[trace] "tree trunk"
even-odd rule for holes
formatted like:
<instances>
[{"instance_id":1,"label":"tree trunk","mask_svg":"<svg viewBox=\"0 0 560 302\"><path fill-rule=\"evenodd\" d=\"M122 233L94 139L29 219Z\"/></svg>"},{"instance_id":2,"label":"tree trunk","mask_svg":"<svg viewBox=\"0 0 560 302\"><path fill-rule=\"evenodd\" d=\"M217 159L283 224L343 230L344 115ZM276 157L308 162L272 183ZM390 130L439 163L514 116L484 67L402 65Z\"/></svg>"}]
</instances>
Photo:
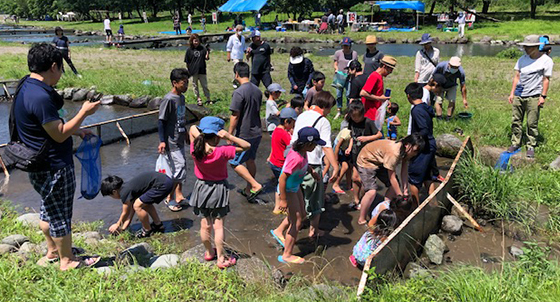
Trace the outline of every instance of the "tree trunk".
<instances>
[{"instance_id":1,"label":"tree trunk","mask_svg":"<svg viewBox=\"0 0 560 302\"><path fill-rule=\"evenodd\" d=\"M435 7L437 0L433 0L431 6L429 14L431 16L434 12Z\"/></svg>"},{"instance_id":2,"label":"tree trunk","mask_svg":"<svg viewBox=\"0 0 560 302\"><path fill-rule=\"evenodd\" d=\"M184 1L180 0L177 0L177 9L179 16L179 20L183 20L183 15L182 8L183 4L182 2Z\"/></svg>"},{"instance_id":3,"label":"tree trunk","mask_svg":"<svg viewBox=\"0 0 560 302\"><path fill-rule=\"evenodd\" d=\"M531 0L530 2L531 8L530 15L531 19L535 19L536 18L536 14L537 0Z\"/></svg>"},{"instance_id":4,"label":"tree trunk","mask_svg":"<svg viewBox=\"0 0 560 302\"><path fill-rule=\"evenodd\" d=\"M485 13L489 13L488 12L491 1L489 0L484 0L483 3L482 13L487 14Z\"/></svg>"}]
</instances>

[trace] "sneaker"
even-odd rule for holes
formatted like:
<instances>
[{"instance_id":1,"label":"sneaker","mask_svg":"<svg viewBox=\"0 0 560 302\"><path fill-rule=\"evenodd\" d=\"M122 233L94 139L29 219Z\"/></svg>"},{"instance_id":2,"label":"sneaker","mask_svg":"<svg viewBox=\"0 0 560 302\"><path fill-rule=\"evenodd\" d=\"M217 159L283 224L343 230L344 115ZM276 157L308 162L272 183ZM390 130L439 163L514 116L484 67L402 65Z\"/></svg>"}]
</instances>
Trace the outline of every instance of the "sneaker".
<instances>
[{"instance_id":1,"label":"sneaker","mask_svg":"<svg viewBox=\"0 0 560 302\"><path fill-rule=\"evenodd\" d=\"M135 237L139 239L144 238L150 237L152 234L153 230L150 230L148 231L142 228L136 233Z\"/></svg>"},{"instance_id":2,"label":"sneaker","mask_svg":"<svg viewBox=\"0 0 560 302\"><path fill-rule=\"evenodd\" d=\"M341 115L341 113L342 112L338 111L334 118L334 119L338 119Z\"/></svg>"},{"instance_id":3,"label":"sneaker","mask_svg":"<svg viewBox=\"0 0 560 302\"><path fill-rule=\"evenodd\" d=\"M81 79L84 77L80 74L76 74L77 77Z\"/></svg>"},{"instance_id":4,"label":"sneaker","mask_svg":"<svg viewBox=\"0 0 560 302\"><path fill-rule=\"evenodd\" d=\"M526 157L529 158L533 158L535 157L535 153L534 148L530 147L529 146L526 153Z\"/></svg>"},{"instance_id":5,"label":"sneaker","mask_svg":"<svg viewBox=\"0 0 560 302\"><path fill-rule=\"evenodd\" d=\"M517 146L514 145L510 146L507 150L508 153L512 153L518 150L520 148Z\"/></svg>"}]
</instances>

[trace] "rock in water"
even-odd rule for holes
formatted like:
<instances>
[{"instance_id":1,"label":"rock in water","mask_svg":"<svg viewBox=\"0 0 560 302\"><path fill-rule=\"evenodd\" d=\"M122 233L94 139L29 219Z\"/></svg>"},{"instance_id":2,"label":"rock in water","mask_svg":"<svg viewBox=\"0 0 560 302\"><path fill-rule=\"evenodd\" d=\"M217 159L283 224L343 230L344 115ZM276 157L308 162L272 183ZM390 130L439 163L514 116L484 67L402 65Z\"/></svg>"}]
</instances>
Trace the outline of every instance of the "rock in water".
<instances>
[{"instance_id":1,"label":"rock in water","mask_svg":"<svg viewBox=\"0 0 560 302\"><path fill-rule=\"evenodd\" d=\"M132 97L128 94L124 95L116 95L114 98L114 102L115 104L128 107L132 100Z\"/></svg>"},{"instance_id":2,"label":"rock in water","mask_svg":"<svg viewBox=\"0 0 560 302\"><path fill-rule=\"evenodd\" d=\"M74 93L76 89L74 88L65 88L63 91L63 98L68 100L72 99Z\"/></svg>"},{"instance_id":3,"label":"rock in water","mask_svg":"<svg viewBox=\"0 0 560 302\"><path fill-rule=\"evenodd\" d=\"M158 110L159 108L160 102L161 104L162 98L160 97L156 97L149 101L148 105L147 106L148 110L152 111L154 110Z\"/></svg>"},{"instance_id":4,"label":"rock in water","mask_svg":"<svg viewBox=\"0 0 560 302\"><path fill-rule=\"evenodd\" d=\"M132 246L118 254L116 258L116 262L120 264L132 264L136 262L140 265L145 266L150 263L148 262L153 255L153 248L147 243L143 242Z\"/></svg>"},{"instance_id":5,"label":"rock in water","mask_svg":"<svg viewBox=\"0 0 560 302\"><path fill-rule=\"evenodd\" d=\"M449 134L443 134L436 137L437 151L437 155L444 157L454 158L456 156L462 145L462 141L453 135Z\"/></svg>"},{"instance_id":6,"label":"rock in water","mask_svg":"<svg viewBox=\"0 0 560 302\"><path fill-rule=\"evenodd\" d=\"M151 263L150 268L154 269L159 268L169 268L177 266L180 260L178 255L174 254L165 254L167 255L163 255L156 257L155 257L150 261Z\"/></svg>"},{"instance_id":7,"label":"rock in water","mask_svg":"<svg viewBox=\"0 0 560 302\"><path fill-rule=\"evenodd\" d=\"M558 156L554 161L550 163L549 168L554 171L556 171L560 170L560 156Z\"/></svg>"},{"instance_id":8,"label":"rock in water","mask_svg":"<svg viewBox=\"0 0 560 302\"><path fill-rule=\"evenodd\" d=\"M443 231L456 235L460 234L462 230L463 222L460 218L454 215L447 215L443 217L443 218L441 227Z\"/></svg>"},{"instance_id":9,"label":"rock in water","mask_svg":"<svg viewBox=\"0 0 560 302\"><path fill-rule=\"evenodd\" d=\"M17 248L15 246L7 244L2 244L4 243L0 244L0 255L6 254L8 253L12 253L17 251Z\"/></svg>"},{"instance_id":10,"label":"rock in water","mask_svg":"<svg viewBox=\"0 0 560 302\"><path fill-rule=\"evenodd\" d=\"M14 235L12 235L4 238L2 241L3 244L6 244L11 245L18 248L24 243L29 241L29 238L26 236L18 234Z\"/></svg>"},{"instance_id":11,"label":"rock in water","mask_svg":"<svg viewBox=\"0 0 560 302\"><path fill-rule=\"evenodd\" d=\"M511 246L508 248L509 252L513 257L518 258L523 255L524 255L524 253L522 249L516 246Z\"/></svg>"},{"instance_id":12,"label":"rock in water","mask_svg":"<svg viewBox=\"0 0 560 302\"><path fill-rule=\"evenodd\" d=\"M84 89L79 89L73 94L72 99L73 102L80 102L85 100L89 91L90 90Z\"/></svg>"},{"instance_id":13,"label":"rock in water","mask_svg":"<svg viewBox=\"0 0 560 302\"><path fill-rule=\"evenodd\" d=\"M112 95L104 95L101 100L101 105L112 105L115 101L115 97Z\"/></svg>"},{"instance_id":14,"label":"rock in water","mask_svg":"<svg viewBox=\"0 0 560 302\"><path fill-rule=\"evenodd\" d=\"M133 100L129 105L129 107L134 108L143 108L147 107L148 104L151 99L149 96L143 96Z\"/></svg>"},{"instance_id":15,"label":"rock in water","mask_svg":"<svg viewBox=\"0 0 560 302\"><path fill-rule=\"evenodd\" d=\"M445 248L445 245L443 241L436 235L432 234L428 238L425 244L424 248L427 255L432 263L439 264L437 265L442 264L443 260L443 256Z\"/></svg>"},{"instance_id":16,"label":"rock in water","mask_svg":"<svg viewBox=\"0 0 560 302\"><path fill-rule=\"evenodd\" d=\"M405 269L404 273L404 277L409 279L419 277L426 277L431 276L431 273L426 269L420 265L414 262L409 262Z\"/></svg>"},{"instance_id":17,"label":"rock in water","mask_svg":"<svg viewBox=\"0 0 560 302\"><path fill-rule=\"evenodd\" d=\"M39 228L40 218L40 214L38 213L28 213L22 215L15 219L20 222L24 225L36 228Z\"/></svg>"}]
</instances>

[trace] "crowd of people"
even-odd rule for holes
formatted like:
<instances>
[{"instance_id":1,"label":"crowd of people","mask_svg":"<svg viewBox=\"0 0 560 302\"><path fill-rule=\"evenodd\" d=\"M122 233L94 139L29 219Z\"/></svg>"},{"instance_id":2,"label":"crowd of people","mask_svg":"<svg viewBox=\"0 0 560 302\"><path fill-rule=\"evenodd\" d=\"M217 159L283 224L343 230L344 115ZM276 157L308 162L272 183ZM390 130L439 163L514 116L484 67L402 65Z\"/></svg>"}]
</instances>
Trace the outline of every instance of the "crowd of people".
<instances>
[{"instance_id":1,"label":"crowd of people","mask_svg":"<svg viewBox=\"0 0 560 302\"><path fill-rule=\"evenodd\" d=\"M397 135L401 123L396 102L391 102L391 91L385 88L384 81L398 65L396 59L377 50L375 36L366 37L367 51L363 56L363 67L349 37L342 39L341 48L333 57L335 81L339 80L336 96L325 90L326 75L316 69L298 46L291 49L288 76L293 97L282 110L278 101L286 90L271 79L270 48L257 31L251 34L252 44L246 48L241 26L227 43L227 61L233 61L234 90L229 108L231 112L228 130L224 120L211 116L203 117L199 124L188 127L185 116L185 93L192 80L199 104L198 82L202 85L206 99L210 101L206 80L206 61L210 56L197 35L192 35L185 59L188 68L174 68L170 74L171 89L160 104L158 128L159 139L158 152L167 155L172 169L171 177L157 172L148 172L127 180L113 174L102 181L101 194L121 201L123 205L119 220L110 226L109 232L118 233L128 229L134 215L138 215L142 228L135 236L143 238L164 230L155 205L163 201L171 211L179 211L188 204L201 217L200 236L206 250L204 260L216 260L220 269L235 265L236 259L227 255L224 249L224 219L230 211L227 164L246 181L246 186L237 192L253 203L265 187L256 180L259 146L265 129L271 137L271 152L266 160L278 184L276 188L274 214L287 216L269 233L284 249L278 260L283 263L300 264L305 262L293 249L304 220L310 220L309 237L318 238L325 234L320 225L320 218L324 213L325 193L329 182L337 195L352 192L353 201L348 207L360 211L357 223L370 227L354 247L350 260L354 265L362 265L369 255L419 203L422 187L430 194L441 180L435 157L437 147L433 132L434 119L443 119L441 106L444 98L449 101L447 119L452 117L459 79L464 105L468 106L464 73L458 56L442 62L429 34L422 35L420 51L416 55L414 81L407 85L404 94L411 106L407 135ZM57 32L56 45L40 44L33 46L28 53L29 76L23 79L18 86L13 107L13 129L16 139L45 159L45 166L28 174L32 185L41 196L41 228L47 240L47 261L59 261L61 270L94 265L100 257L78 257L72 254L71 224L74 193L76 185L72 155L72 135L84 137L93 133L79 128L85 118L97 110L100 101L86 101L75 117L65 122L58 114L64 103L53 88L61 78L63 60L69 57ZM512 152L520 147L523 116L528 115L528 156L534 156L539 109L545 104L553 62L539 47L543 45L538 36L527 36L522 44L527 53L517 61L509 102L513 104ZM187 156L192 156L196 178L189 201L183 194L187 170ZM328 116L336 105L336 118L345 117L339 133L334 135ZM266 109L264 126L261 117L262 91L258 88L261 82L265 85ZM386 187L382 202L374 206L374 200L380 189L378 181ZM345 97L347 110L342 110ZM213 231L214 245L210 241Z\"/></svg>"}]
</instances>

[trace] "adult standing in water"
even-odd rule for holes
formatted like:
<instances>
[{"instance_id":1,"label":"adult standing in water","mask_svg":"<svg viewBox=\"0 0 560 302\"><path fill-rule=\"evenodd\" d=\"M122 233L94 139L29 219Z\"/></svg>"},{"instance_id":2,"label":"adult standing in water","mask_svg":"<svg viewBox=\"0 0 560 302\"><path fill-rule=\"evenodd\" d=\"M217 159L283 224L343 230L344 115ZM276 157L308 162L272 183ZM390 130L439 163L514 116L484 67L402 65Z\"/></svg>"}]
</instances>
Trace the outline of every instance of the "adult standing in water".
<instances>
[{"instance_id":1,"label":"adult standing in water","mask_svg":"<svg viewBox=\"0 0 560 302\"><path fill-rule=\"evenodd\" d=\"M512 88L508 100L512 107L512 129L511 146L507 151L514 152L521 146L522 138L522 128L524 116L527 115L527 151L526 156L529 158L534 158L534 149L537 145L538 129L538 122L540 113L540 109L544 106L546 100L553 68L553 60L548 56L538 50L541 43L538 35L529 35L518 45L523 46L526 53L517 62L514 68L515 72L512 83Z\"/></svg>"},{"instance_id":2,"label":"adult standing in water","mask_svg":"<svg viewBox=\"0 0 560 302\"><path fill-rule=\"evenodd\" d=\"M47 163L37 172L29 172L28 176L33 187L41 196L40 227L46 239L47 247L46 262L59 261L61 270L93 266L99 261L99 257L75 257L72 252L72 213L74 194L76 188L72 135L78 135L83 138L92 132L79 129L86 117L96 112L101 102L85 101L77 115L66 123L59 115L58 111L63 107L64 101L53 88L59 81L62 74L63 54L52 45L44 43L33 46L28 53L28 66L31 74L20 83L16 95L13 106L14 132L11 139L22 142L27 148L40 153Z\"/></svg>"},{"instance_id":3,"label":"adult standing in water","mask_svg":"<svg viewBox=\"0 0 560 302\"><path fill-rule=\"evenodd\" d=\"M382 59L384 55L381 51L376 48L377 40L376 36L372 35L368 35L366 38L366 52L363 57L364 65L364 73L368 76L379 68L380 64L380 60Z\"/></svg>"},{"instance_id":4,"label":"adult standing in water","mask_svg":"<svg viewBox=\"0 0 560 302\"><path fill-rule=\"evenodd\" d=\"M238 62L243 62L243 58L245 53L246 47L246 42L245 38L242 33L243 33L243 25L237 25L235 29L235 35L231 35L228 40L226 47L227 55L227 62L233 61L235 67ZM234 77L233 84L234 88L238 88L238 84L236 82L234 73Z\"/></svg>"},{"instance_id":5,"label":"adult standing in water","mask_svg":"<svg viewBox=\"0 0 560 302\"><path fill-rule=\"evenodd\" d=\"M106 33L106 42L111 43L112 41L113 36L113 32L112 32L110 24L111 22L109 16L110 15L107 15L104 21L104 29Z\"/></svg>"},{"instance_id":6,"label":"adult standing in water","mask_svg":"<svg viewBox=\"0 0 560 302\"><path fill-rule=\"evenodd\" d=\"M312 86L312 81L311 81L314 71L314 67L312 61L309 59L304 57L303 51L300 47L296 46L290 50L290 62L288 68L288 78L291 84L291 94L298 94L302 95L304 90Z\"/></svg>"},{"instance_id":7,"label":"adult standing in water","mask_svg":"<svg viewBox=\"0 0 560 302\"><path fill-rule=\"evenodd\" d=\"M439 58L440 50L432 46L432 39L429 33L422 34L420 45L422 45L422 49L418 50L416 54L415 61L415 71L414 82L425 84L429 81L434 70L439 62Z\"/></svg>"},{"instance_id":8,"label":"adult standing in water","mask_svg":"<svg viewBox=\"0 0 560 302\"><path fill-rule=\"evenodd\" d=\"M252 43L247 49L246 53L247 60L251 60L251 77L250 81L258 87L262 81L266 88L272 83L272 79L270 74L271 70L271 59L272 49L268 43L262 41L260 31L256 30L251 34Z\"/></svg>"},{"instance_id":9,"label":"adult standing in water","mask_svg":"<svg viewBox=\"0 0 560 302\"><path fill-rule=\"evenodd\" d=\"M437 98L435 107L436 109L436 118L440 120L442 119L443 110L442 106L444 96L449 102L446 121L449 121L452 117L454 112L457 92L457 80L459 80L461 88L461 92L463 100L463 104L466 109L468 107L466 83L464 70L461 66L461 58L454 56L448 61L444 61L438 64L434 70L434 74L442 74L446 79L441 97Z\"/></svg>"},{"instance_id":10,"label":"adult standing in water","mask_svg":"<svg viewBox=\"0 0 560 302\"><path fill-rule=\"evenodd\" d=\"M335 77L343 75L346 75L345 69L350 61L357 60L358 56L357 52L351 49L352 45L352 40L348 37L344 37L341 42L342 49L336 51L334 55L334 65ZM335 119L341 116L341 112L343 104L344 90L348 88L349 83L346 79L343 86L337 89L336 101L337 107L337 114L335 115Z\"/></svg>"},{"instance_id":11,"label":"adult standing in water","mask_svg":"<svg viewBox=\"0 0 560 302\"><path fill-rule=\"evenodd\" d=\"M187 49L184 60L190 75L192 76L192 80L194 92L197 99L197 105L202 106L203 104L200 94L199 87L199 82L202 87L207 103L213 104L212 103L208 87L206 61L210 60L210 50L200 44L200 38L198 34L191 34L189 41L189 46Z\"/></svg>"},{"instance_id":12,"label":"adult standing in water","mask_svg":"<svg viewBox=\"0 0 560 302\"><path fill-rule=\"evenodd\" d=\"M81 78L82 77L78 72L73 63L71 59L71 55L69 45L70 43L68 39L63 33L63 29L61 27L57 27L56 26L55 31L56 36L54 37L52 42L56 48L60 51L64 59L70 67L72 71L73 71L75 75ZM61 68L62 66L62 71L64 74L64 68L62 63Z\"/></svg>"}]
</instances>

